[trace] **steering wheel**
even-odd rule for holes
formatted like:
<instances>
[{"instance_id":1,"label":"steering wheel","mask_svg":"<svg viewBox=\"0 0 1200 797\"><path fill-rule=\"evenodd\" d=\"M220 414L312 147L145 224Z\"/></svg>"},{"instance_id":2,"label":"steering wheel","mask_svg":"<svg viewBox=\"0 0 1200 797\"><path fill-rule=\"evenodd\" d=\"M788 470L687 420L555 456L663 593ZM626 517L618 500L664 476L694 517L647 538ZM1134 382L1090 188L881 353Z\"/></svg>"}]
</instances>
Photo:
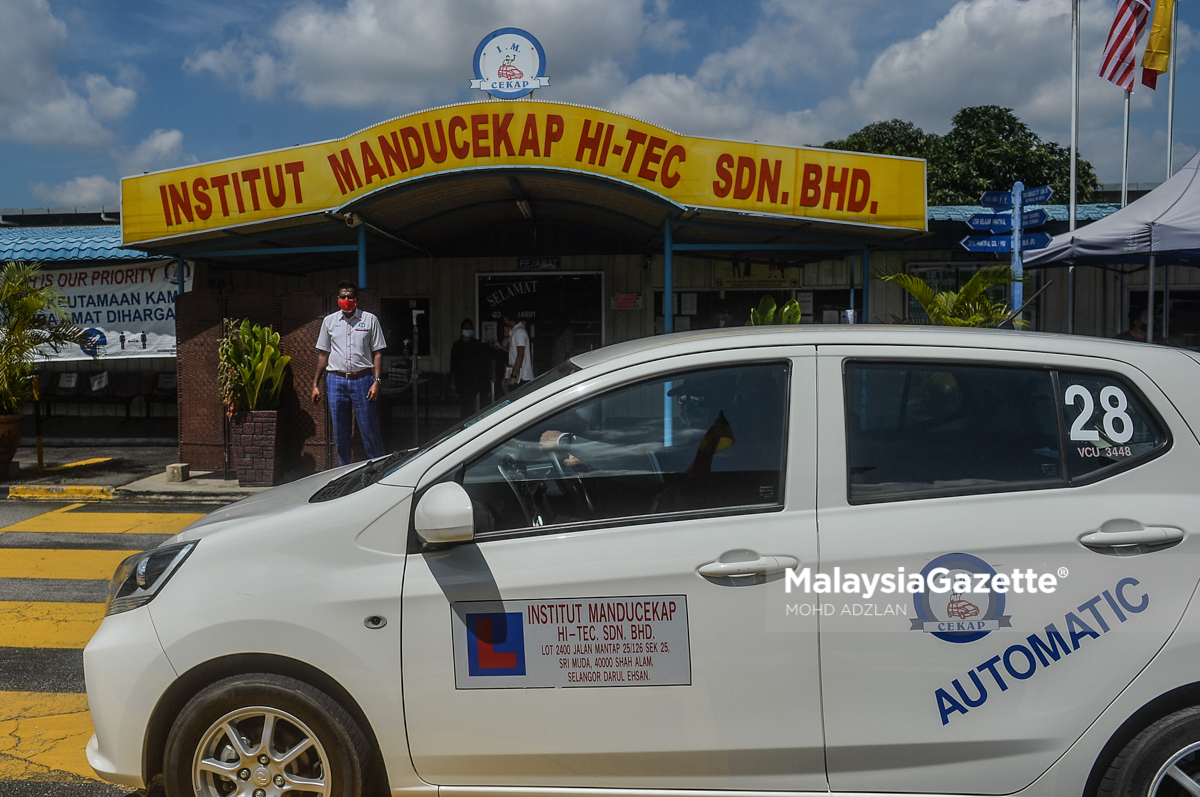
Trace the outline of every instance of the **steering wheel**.
<instances>
[{"instance_id":1,"label":"steering wheel","mask_svg":"<svg viewBox=\"0 0 1200 797\"><path fill-rule=\"evenodd\" d=\"M526 519L528 526L535 527L545 525L545 520L538 504L538 497L532 489L512 457L508 456L504 458L497 468L501 476L511 489Z\"/></svg>"},{"instance_id":2,"label":"steering wheel","mask_svg":"<svg viewBox=\"0 0 1200 797\"><path fill-rule=\"evenodd\" d=\"M597 510L582 478L578 473L568 474L558 451L551 448L548 453L557 478L564 492L569 495L573 503L580 509L585 508L594 515Z\"/></svg>"}]
</instances>

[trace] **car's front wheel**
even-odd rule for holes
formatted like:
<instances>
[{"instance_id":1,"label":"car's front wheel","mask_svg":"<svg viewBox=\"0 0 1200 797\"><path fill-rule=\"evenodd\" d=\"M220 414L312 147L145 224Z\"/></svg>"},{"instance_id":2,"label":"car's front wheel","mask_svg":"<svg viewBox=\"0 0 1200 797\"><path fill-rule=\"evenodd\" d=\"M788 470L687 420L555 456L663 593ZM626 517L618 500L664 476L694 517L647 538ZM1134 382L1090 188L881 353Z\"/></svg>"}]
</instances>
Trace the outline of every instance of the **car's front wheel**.
<instances>
[{"instance_id":1,"label":"car's front wheel","mask_svg":"<svg viewBox=\"0 0 1200 797\"><path fill-rule=\"evenodd\" d=\"M1100 797L1182 797L1200 795L1200 707L1191 707L1171 714L1150 725L1127 744L1110 766L1099 788Z\"/></svg>"},{"instance_id":2,"label":"car's front wheel","mask_svg":"<svg viewBox=\"0 0 1200 797\"><path fill-rule=\"evenodd\" d=\"M309 797L355 797L363 793L369 753L366 738L351 716L331 697L299 680L272 674L248 674L226 678L202 690L185 707L174 724L166 742L164 780L169 797Z\"/></svg>"}]
</instances>

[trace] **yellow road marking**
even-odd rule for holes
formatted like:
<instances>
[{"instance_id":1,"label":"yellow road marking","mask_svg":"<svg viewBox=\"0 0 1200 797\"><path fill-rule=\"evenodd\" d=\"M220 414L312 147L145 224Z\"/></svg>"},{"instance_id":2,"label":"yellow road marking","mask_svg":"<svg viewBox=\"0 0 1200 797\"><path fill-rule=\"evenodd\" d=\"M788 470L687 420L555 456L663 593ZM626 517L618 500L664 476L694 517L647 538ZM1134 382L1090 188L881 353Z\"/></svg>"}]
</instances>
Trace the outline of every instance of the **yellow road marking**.
<instances>
[{"instance_id":1,"label":"yellow road marking","mask_svg":"<svg viewBox=\"0 0 1200 797\"><path fill-rule=\"evenodd\" d=\"M87 512L68 512L64 509L45 513L1 529L0 533L12 531L69 533L73 532L118 534L123 533L152 534L174 534L205 515L182 513ZM76 503L73 507L84 506Z\"/></svg>"},{"instance_id":2,"label":"yellow road marking","mask_svg":"<svg viewBox=\"0 0 1200 797\"><path fill-rule=\"evenodd\" d=\"M0 601L0 646L26 648L55 648L82 649L94 634L104 616L104 605L91 603L28 602Z\"/></svg>"},{"instance_id":3,"label":"yellow road marking","mask_svg":"<svg viewBox=\"0 0 1200 797\"><path fill-rule=\"evenodd\" d=\"M121 561L137 551L31 549L15 549L0 549L0 578L78 579L83 580L106 580L110 578Z\"/></svg>"},{"instance_id":4,"label":"yellow road marking","mask_svg":"<svg viewBox=\"0 0 1200 797\"><path fill-rule=\"evenodd\" d=\"M102 458L93 458L44 468L45 471L59 471L112 461L112 458L104 457Z\"/></svg>"},{"instance_id":5,"label":"yellow road marking","mask_svg":"<svg viewBox=\"0 0 1200 797\"><path fill-rule=\"evenodd\" d=\"M85 694L0 692L0 780L59 781L79 779L92 780L98 779L86 761L85 747L93 731Z\"/></svg>"}]
</instances>

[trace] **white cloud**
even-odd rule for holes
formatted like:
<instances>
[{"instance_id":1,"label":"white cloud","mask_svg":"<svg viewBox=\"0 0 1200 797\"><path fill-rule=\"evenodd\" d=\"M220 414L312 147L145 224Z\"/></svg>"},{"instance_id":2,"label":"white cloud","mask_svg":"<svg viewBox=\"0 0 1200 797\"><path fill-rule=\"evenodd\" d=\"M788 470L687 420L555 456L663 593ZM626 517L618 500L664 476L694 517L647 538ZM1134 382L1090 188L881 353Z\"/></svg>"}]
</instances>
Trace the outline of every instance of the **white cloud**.
<instances>
[{"instance_id":1,"label":"white cloud","mask_svg":"<svg viewBox=\"0 0 1200 797\"><path fill-rule=\"evenodd\" d=\"M113 85L106 76L88 73L84 78L89 104L94 115L97 119L110 120L119 119L129 114L136 104L137 92L127 86Z\"/></svg>"},{"instance_id":2,"label":"white cloud","mask_svg":"<svg viewBox=\"0 0 1200 797\"><path fill-rule=\"evenodd\" d=\"M128 176L168 168L185 163L195 163L197 158L183 152L183 133L177 129L157 129L130 151L116 155L121 175Z\"/></svg>"},{"instance_id":3,"label":"white cloud","mask_svg":"<svg viewBox=\"0 0 1200 797\"><path fill-rule=\"evenodd\" d=\"M619 65L631 63L643 41L652 47L673 53L686 45L683 23L670 18L667 3L651 0L648 10L642 0L531 0L515 5L502 5L486 0L463 0L453 3L430 3L423 0L349 0L334 6L305 1L283 12L263 39L239 38L217 48L200 50L185 60L184 69L193 74L208 74L233 83L253 98L292 97L311 107L384 107L399 111L447 101L447 86L466 88L471 77L470 55L482 37L495 28L513 26L530 30L544 43L551 86L538 96L568 97L559 87L586 86L606 76L614 80L606 96L627 84Z\"/></svg>"},{"instance_id":4,"label":"white cloud","mask_svg":"<svg viewBox=\"0 0 1200 797\"><path fill-rule=\"evenodd\" d=\"M668 0L654 0L646 14L645 41L653 49L668 53L676 53L689 47L685 32L686 24L683 20L670 18Z\"/></svg>"},{"instance_id":5,"label":"white cloud","mask_svg":"<svg viewBox=\"0 0 1200 797\"><path fill-rule=\"evenodd\" d=\"M0 83L0 136L45 147L59 147L87 150L102 150L111 144L114 135L98 120L118 118L129 112L137 94L127 86L115 86L105 77L90 74L84 78L88 98L73 90L57 68L55 57L67 41L66 25L52 14L47 0L6 0L4 25L0 27L0 73L5 77Z\"/></svg>"},{"instance_id":6,"label":"white cloud","mask_svg":"<svg viewBox=\"0 0 1200 797\"><path fill-rule=\"evenodd\" d=\"M117 183L100 175L78 177L55 186L50 186L44 183L37 183L30 185L30 190L36 199L51 207L70 207L112 205L119 203L119 187Z\"/></svg>"},{"instance_id":7,"label":"white cloud","mask_svg":"<svg viewBox=\"0 0 1200 797\"><path fill-rule=\"evenodd\" d=\"M812 2L808 0L763 0L758 27L744 42L706 57L697 72L697 78L706 85L720 85L743 90L758 89L766 85L778 85L800 80L839 80L857 64L858 57L852 34L866 16L869 20L871 2L844 3Z\"/></svg>"},{"instance_id":8,"label":"white cloud","mask_svg":"<svg viewBox=\"0 0 1200 797\"><path fill-rule=\"evenodd\" d=\"M795 80L834 81L858 62L854 34L870 19L869 2L830 4L791 0L764 0L761 23L746 39L705 58L694 75L656 74L641 76L610 100L610 107L688 133L794 145L815 144L843 136L870 122L895 118L906 119L931 132L946 133L954 114L963 107L990 104L1013 108L1019 117L1045 138L1068 145L1070 121L1070 0L960 0L928 29L887 47L873 59L862 76L840 87L833 83L829 98L808 109L778 112L767 107L763 93ZM1111 0L1081 0L1081 151L1107 183L1120 179L1120 123L1123 101L1121 90L1094 74L1114 12ZM1157 180L1165 169L1165 131L1137 128L1138 116L1152 109L1156 95L1140 88L1132 96L1135 121L1131 145L1131 174L1135 180ZM1197 42L1197 34L1181 22L1178 53L1182 62ZM1188 144L1176 141L1177 153L1194 152Z\"/></svg>"}]
</instances>

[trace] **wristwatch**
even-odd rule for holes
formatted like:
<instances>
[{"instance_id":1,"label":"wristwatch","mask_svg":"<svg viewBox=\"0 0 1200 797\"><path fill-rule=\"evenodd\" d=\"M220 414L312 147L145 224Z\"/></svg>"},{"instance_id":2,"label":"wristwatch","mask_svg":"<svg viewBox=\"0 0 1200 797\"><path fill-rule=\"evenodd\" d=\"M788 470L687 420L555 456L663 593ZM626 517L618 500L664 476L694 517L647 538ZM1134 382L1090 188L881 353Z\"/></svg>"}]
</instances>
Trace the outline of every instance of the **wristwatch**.
<instances>
[{"instance_id":1,"label":"wristwatch","mask_svg":"<svg viewBox=\"0 0 1200 797\"><path fill-rule=\"evenodd\" d=\"M375 376L374 381L377 385L382 383L382 379L380 377L376 377Z\"/></svg>"}]
</instances>

